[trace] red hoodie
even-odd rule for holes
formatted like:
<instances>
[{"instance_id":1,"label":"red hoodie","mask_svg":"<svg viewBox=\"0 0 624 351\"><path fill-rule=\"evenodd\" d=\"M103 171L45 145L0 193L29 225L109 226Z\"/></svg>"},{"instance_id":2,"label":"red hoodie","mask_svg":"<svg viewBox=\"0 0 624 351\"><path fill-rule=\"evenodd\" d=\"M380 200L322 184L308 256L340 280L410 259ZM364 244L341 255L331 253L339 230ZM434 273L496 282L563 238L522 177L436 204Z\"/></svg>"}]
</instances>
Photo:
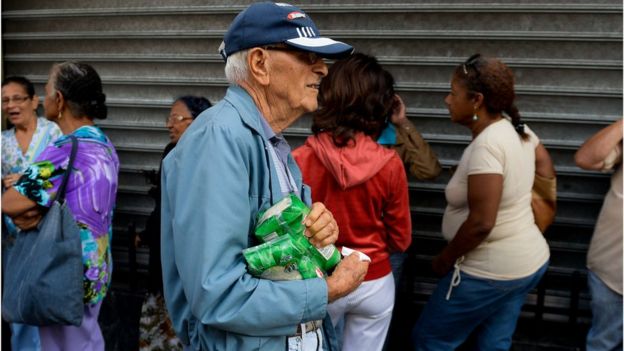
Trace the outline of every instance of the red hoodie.
<instances>
[{"instance_id":1,"label":"red hoodie","mask_svg":"<svg viewBox=\"0 0 624 351\"><path fill-rule=\"evenodd\" d=\"M404 166L397 153L378 144L371 138L361 133L356 134L355 143L342 148L335 146L329 133L321 133L316 136L310 136L304 145L293 151L293 155L302 172L304 182L311 187L313 202L323 202L332 213L339 226L340 232L336 246L346 246L363 252L373 259L365 279L372 280L385 276L391 272L389 253L396 251L405 251L411 243L411 221L408 196L408 187Z\"/></svg>"}]
</instances>

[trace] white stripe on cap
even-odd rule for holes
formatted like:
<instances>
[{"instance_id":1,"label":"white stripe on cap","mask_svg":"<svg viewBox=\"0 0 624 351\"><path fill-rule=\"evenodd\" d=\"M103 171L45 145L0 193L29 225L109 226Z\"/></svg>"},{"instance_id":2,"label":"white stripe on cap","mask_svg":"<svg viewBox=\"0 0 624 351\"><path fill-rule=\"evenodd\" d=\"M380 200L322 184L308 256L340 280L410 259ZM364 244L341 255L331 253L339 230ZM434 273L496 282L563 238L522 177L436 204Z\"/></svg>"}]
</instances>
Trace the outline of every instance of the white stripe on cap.
<instances>
[{"instance_id":1,"label":"white stripe on cap","mask_svg":"<svg viewBox=\"0 0 624 351\"><path fill-rule=\"evenodd\" d=\"M334 44L344 44L329 38L320 37L310 38L301 37L297 38L286 40L287 43L291 43L297 45L305 46L310 47L322 47Z\"/></svg>"},{"instance_id":2,"label":"white stripe on cap","mask_svg":"<svg viewBox=\"0 0 624 351\"><path fill-rule=\"evenodd\" d=\"M296 28L298 34L300 38L311 37L315 37L315 33L312 27L300 27Z\"/></svg>"}]
</instances>

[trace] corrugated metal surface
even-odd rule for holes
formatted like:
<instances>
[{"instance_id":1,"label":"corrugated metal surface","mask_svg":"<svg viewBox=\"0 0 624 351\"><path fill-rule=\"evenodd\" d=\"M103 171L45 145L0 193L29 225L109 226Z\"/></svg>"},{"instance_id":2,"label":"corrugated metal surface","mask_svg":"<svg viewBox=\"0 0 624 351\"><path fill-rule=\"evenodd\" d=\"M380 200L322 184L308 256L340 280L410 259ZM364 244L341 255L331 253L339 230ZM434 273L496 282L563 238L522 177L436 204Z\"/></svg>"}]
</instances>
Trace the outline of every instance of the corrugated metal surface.
<instances>
[{"instance_id":1,"label":"corrugated metal surface","mask_svg":"<svg viewBox=\"0 0 624 351\"><path fill-rule=\"evenodd\" d=\"M540 136L554 158L559 176L559 210L556 221L548 235L553 254L551 271L569 274L576 270L583 271L585 250L607 185L607 176L578 169L573 162L573 153L588 136L622 115L622 2L613 0L591 1L489 1L385 2L370 0L307 1L297 3L312 16L323 33L351 43L360 51L378 56L381 62L395 74L398 89L407 104L409 116L432 145L446 168L456 164L469 139L467 131L450 123L443 102L452 68L474 52L500 57L514 69L517 79L518 105L527 122ZM142 171L157 169L161 151L168 140L163 119L172 100L181 94L201 94L213 101L221 99L226 87L222 62L216 51L227 25L248 1L100 1L95 5L76 0L27 0L3 2L3 53L4 75L23 74L35 81L40 94L51 62L74 59L92 63L103 77L111 115L102 125L117 147L122 163L121 183L116 216L115 258L121 270L126 260L124 229L132 221L141 228L153 205L146 193L148 186ZM433 182L410 182L410 191L413 214L417 271L423 268L441 244L438 233L444 204L443 189L449 177L445 174ZM309 131L309 118L305 117L288 131L290 143L300 145ZM429 286L426 279L414 283Z\"/></svg>"}]
</instances>

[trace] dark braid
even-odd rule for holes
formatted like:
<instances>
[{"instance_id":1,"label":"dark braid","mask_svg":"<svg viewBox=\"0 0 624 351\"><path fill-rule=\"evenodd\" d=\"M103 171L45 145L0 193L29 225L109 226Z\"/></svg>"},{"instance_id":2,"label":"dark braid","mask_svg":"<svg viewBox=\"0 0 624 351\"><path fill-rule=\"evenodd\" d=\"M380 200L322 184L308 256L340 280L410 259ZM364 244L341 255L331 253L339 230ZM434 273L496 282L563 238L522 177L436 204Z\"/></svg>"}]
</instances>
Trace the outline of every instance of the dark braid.
<instances>
[{"instance_id":1,"label":"dark braid","mask_svg":"<svg viewBox=\"0 0 624 351\"><path fill-rule=\"evenodd\" d=\"M528 139L528 135L525 131L525 126L521 119L518 108L514 105L512 105L512 106L505 110L504 112L511 118L511 122L514 127L516 131L521 137L524 141Z\"/></svg>"}]
</instances>

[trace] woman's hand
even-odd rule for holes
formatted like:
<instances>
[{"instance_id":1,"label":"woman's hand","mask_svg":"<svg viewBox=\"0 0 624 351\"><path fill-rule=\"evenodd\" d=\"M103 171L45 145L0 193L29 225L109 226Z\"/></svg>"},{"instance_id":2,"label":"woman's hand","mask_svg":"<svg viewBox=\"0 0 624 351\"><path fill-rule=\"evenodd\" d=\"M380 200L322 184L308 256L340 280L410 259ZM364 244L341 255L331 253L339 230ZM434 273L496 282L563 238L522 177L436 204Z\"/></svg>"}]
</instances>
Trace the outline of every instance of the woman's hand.
<instances>
[{"instance_id":1,"label":"woman's hand","mask_svg":"<svg viewBox=\"0 0 624 351\"><path fill-rule=\"evenodd\" d=\"M9 174L2 179L2 183L4 188L7 189L13 186L21 176L21 174L13 173L15 174Z\"/></svg>"},{"instance_id":2,"label":"woman's hand","mask_svg":"<svg viewBox=\"0 0 624 351\"><path fill-rule=\"evenodd\" d=\"M328 209L321 203L318 202L313 204L310 212L306 217L304 224L307 228L304 233L306 237L308 237L311 243L317 247L323 247L335 243L339 234L339 229L337 223Z\"/></svg>"},{"instance_id":3,"label":"woman's hand","mask_svg":"<svg viewBox=\"0 0 624 351\"><path fill-rule=\"evenodd\" d=\"M36 209L29 210L17 216L12 218L13 222L16 226L22 230L28 230L36 228L39 223L43 217L42 211L38 208L34 208Z\"/></svg>"},{"instance_id":4,"label":"woman's hand","mask_svg":"<svg viewBox=\"0 0 624 351\"><path fill-rule=\"evenodd\" d=\"M445 275L452 269L454 262L452 259L448 259L444 254L445 253L441 253L435 257L434 258L432 262L432 268L433 272L438 276L441 277Z\"/></svg>"},{"instance_id":5,"label":"woman's hand","mask_svg":"<svg viewBox=\"0 0 624 351\"><path fill-rule=\"evenodd\" d=\"M406 114L406 108L401 98L397 93L394 97L393 108L393 112L390 118L390 122L396 126L400 126L404 123L408 122Z\"/></svg>"}]
</instances>

